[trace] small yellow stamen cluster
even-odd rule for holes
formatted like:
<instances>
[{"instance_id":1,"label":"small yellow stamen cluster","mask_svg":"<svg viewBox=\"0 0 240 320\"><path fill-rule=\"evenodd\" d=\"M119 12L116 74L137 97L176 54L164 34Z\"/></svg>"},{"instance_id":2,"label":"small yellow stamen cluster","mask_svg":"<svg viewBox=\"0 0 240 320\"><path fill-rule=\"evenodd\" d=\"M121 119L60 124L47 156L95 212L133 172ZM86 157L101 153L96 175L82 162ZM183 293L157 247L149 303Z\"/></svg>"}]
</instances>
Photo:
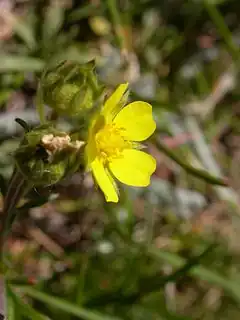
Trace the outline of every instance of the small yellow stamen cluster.
<instances>
[{"instance_id":1,"label":"small yellow stamen cluster","mask_svg":"<svg viewBox=\"0 0 240 320\"><path fill-rule=\"evenodd\" d=\"M96 135L96 143L98 151L101 156L103 162L106 163L107 161L111 161L111 159L121 157L121 154L124 149L131 148L131 142L125 139L123 134L125 130L117 127L113 124L106 124Z\"/></svg>"}]
</instances>

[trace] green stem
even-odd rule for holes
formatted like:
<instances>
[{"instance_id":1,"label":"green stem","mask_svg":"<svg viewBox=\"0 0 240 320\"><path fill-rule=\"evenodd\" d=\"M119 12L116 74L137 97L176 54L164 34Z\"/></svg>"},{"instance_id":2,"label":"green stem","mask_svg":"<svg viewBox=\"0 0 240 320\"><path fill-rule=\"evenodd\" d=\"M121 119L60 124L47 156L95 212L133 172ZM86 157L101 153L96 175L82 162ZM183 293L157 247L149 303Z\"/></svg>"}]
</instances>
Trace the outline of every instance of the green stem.
<instances>
[{"instance_id":1,"label":"green stem","mask_svg":"<svg viewBox=\"0 0 240 320\"><path fill-rule=\"evenodd\" d=\"M233 297L239 305L240 299L240 287L238 282L228 278L220 274L216 271L209 269L201 265L197 265L189 270L189 274L193 277L200 280L208 282L213 285L217 286L224 289L227 293ZM153 257L160 261L167 263L173 267L180 268L184 266L187 262L187 260L177 254L161 250L157 248L152 246L147 248L148 254Z\"/></svg>"},{"instance_id":2,"label":"green stem","mask_svg":"<svg viewBox=\"0 0 240 320\"><path fill-rule=\"evenodd\" d=\"M216 7L216 5L212 3L208 0L204 0L203 2L208 13L216 27L217 27L218 31L222 37L225 42L228 49L234 60L239 60L239 51L236 45L234 44L230 30L229 30L223 17L219 11Z\"/></svg>"},{"instance_id":3,"label":"green stem","mask_svg":"<svg viewBox=\"0 0 240 320\"><path fill-rule=\"evenodd\" d=\"M37 94L36 99L36 105L39 116L40 122L42 124L46 123L46 119L44 109L43 97L42 90L41 81L40 79L38 86Z\"/></svg>"},{"instance_id":4,"label":"green stem","mask_svg":"<svg viewBox=\"0 0 240 320\"><path fill-rule=\"evenodd\" d=\"M183 160L179 158L176 154L163 144L157 139L155 140L157 148L165 154L189 173L212 184L217 185L224 186L228 186L227 181L218 177L213 176L208 173L207 171L200 169L195 168L188 164Z\"/></svg>"},{"instance_id":5,"label":"green stem","mask_svg":"<svg viewBox=\"0 0 240 320\"><path fill-rule=\"evenodd\" d=\"M15 210L17 205L19 201L22 197L28 191L30 187L29 183L25 180L20 172L15 168L11 178L10 181L4 201L3 212L2 220L1 221L2 231L0 237L0 254L2 259L3 257L3 250L4 242L8 233L9 229L13 222L15 217Z\"/></svg>"},{"instance_id":6,"label":"green stem","mask_svg":"<svg viewBox=\"0 0 240 320\"><path fill-rule=\"evenodd\" d=\"M123 28L120 15L119 13L119 9L117 7L117 1L115 0L107 0L107 4L112 20L115 32L117 38L118 44L122 50L126 49L125 36L124 38Z\"/></svg>"},{"instance_id":7,"label":"green stem","mask_svg":"<svg viewBox=\"0 0 240 320\"><path fill-rule=\"evenodd\" d=\"M18 171L17 169L14 169L14 171L10 180L7 191L4 201L4 204L3 211L5 215L9 212L15 207L17 202L19 198L19 196L18 196L21 190L24 183L24 180L22 176Z\"/></svg>"},{"instance_id":8,"label":"green stem","mask_svg":"<svg viewBox=\"0 0 240 320\"><path fill-rule=\"evenodd\" d=\"M103 315L96 311L90 310L69 302L60 298L53 296L37 290L32 287L28 286L11 286L12 290L15 288L22 293L43 303L47 305L51 305L51 306L56 308L56 309L74 316L85 320L122 320L121 318L113 316Z\"/></svg>"}]
</instances>

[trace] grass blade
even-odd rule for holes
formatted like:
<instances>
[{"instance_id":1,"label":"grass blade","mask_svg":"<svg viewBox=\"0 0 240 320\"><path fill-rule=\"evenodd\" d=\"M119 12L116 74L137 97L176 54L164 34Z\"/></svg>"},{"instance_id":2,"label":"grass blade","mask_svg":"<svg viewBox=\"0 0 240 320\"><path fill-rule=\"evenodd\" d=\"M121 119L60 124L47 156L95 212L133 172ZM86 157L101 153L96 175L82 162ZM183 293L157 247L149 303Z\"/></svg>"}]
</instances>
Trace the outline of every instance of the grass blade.
<instances>
[{"instance_id":1,"label":"grass blade","mask_svg":"<svg viewBox=\"0 0 240 320\"><path fill-rule=\"evenodd\" d=\"M222 288L235 299L237 303L240 303L240 284L229 279L216 272L199 265L189 270L189 274L194 277L218 286ZM183 267L187 263L186 259L185 259L180 256L176 254L164 251L158 249L153 247L148 247L148 253L158 259L162 261L166 262L174 267L179 268Z\"/></svg>"},{"instance_id":2,"label":"grass blade","mask_svg":"<svg viewBox=\"0 0 240 320\"><path fill-rule=\"evenodd\" d=\"M91 4L86 4L85 6L81 6L81 7L71 12L68 18L68 20L72 22L76 21L80 21L80 20L88 17L92 15L99 15L103 13L104 11L102 7L103 3L99 3L99 6L97 6L93 3L89 3Z\"/></svg>"},{"instance_id":3,"label":"grass blade","mask_svg":"<svg viewBox=\"0 0 240 320\"><path fill-rule=\"evenodd\" d=\"M230 31L227 26L225 21L218 9L217 9L215 4L208 0L204 0L203 3L207 11L213 22L217 28L219 33L222 37L226 44L227 48L232 56L233 60L238 60L240 56L239 55L239 50L233 41L231 32Z\"/></svg>"},{"instance_id":4,"label":"grass blade","mask_svg":"<svg viewBox=\"0 0 240 320\"><path fill-rule=\"evenodd\" d=\"M32 33L32 28L31 26L24 23L23 21L15 19L14 28L15 33L25 42L28 48L32 50L36 47L36 43L33 32Z\"/></svg>"},{"instance_id":5,"label":"grass blade","mask_svg":"<svg viewBox=\"0 0 240 320\"><path fill-rule=\"evenodd\" d=\"M178 164L189 173L201 179L202 179L211 184L223 186L227 186L227 181L223 180L225 179L220 178L210 175L207 171L195 168L188 164L179 157L171 150L166 146L163 144L158 140L156 140L156 145L160 151L161 151Z\"/></svg>"},{"instance_id":6,"label":"grass blade","mask_svg":"<svg viewBox=\"0 0 240 320\"><path fill-rule=\"evenodd\" d=\"M36 46L36 41L34 36L33 27L21 19L17 17L13 14L12 13L7 11L4 14L5 19L12 25L15 33L17 35L22 39L29 49L33 50Z\"/></svg>"},{"instance_id":7,"label":"grass blade","mask_svg":"<svg viewBox=\"0 0 240 320\"><path fill-rule=\"evenodd\" d=\"M59 4L54 4L54 3L48 7L44 18L42 34L43 40L43 42L46 46L50 44L50 45L54 44L50 41L53 41L54 37L57 35L61 28L63 24L64 20L64 7Z\"/></svg>"},{"instance_id":8,"label":"grass blade","mask_svg":"<svg viewBox=\"0 0 240 320\"><path fill-rule=\"evenodd\" d=\"M119 47L123 50L127 48L126 41L124 33L124 28L122 24L119 7L118 9L119 2L115 0L107 0L107 4L109 12L111 16L112 21Z\"/></svg>"},{"instance_id":9,"label":"grass blade","mask_svg":"<svg viewBox=\"0 0 240 320\"><path fill-rule=\"evenodd\" d=\"M12 290L10 286L7 283L6 286L8 293L12 300L18 308L20 313L28 318L28 319L33 320L48 320L50 319L46 316L41 314L35 310L28 304L24 303Z\"/></svg>"},{"instance_id":10,"label":"grass blade","mask_svg":"<svg viewBox=\"0 0 240 320\"><path fill-rule=\"evenodd\" d=\"M9 286L6 286L5 290L6 294L6 315L8 320L20 320L20 316L17 312L17 308L15 303L12 297L11 290L10 292Z\"/></svg>"},{"instance_id":11,"label":"grass blade","mask_svg":"<svg viewBox=\"0 0 240 320\"><path fill-rule=\"evenodd\" d=\"M39 291L31 287L27 286L22 286L17 288L20 289L22 293L24 293L29 296L46 304L48 304L57 308L57 309L67 313L85 320L121 320L120 318L108 316L97 312L88 310L82 307L76 306L76 305L59 298L55 297Z\"/></svg>"},{"instance_id":12,"label":"grass blade","mask_svg":"<svg viewBox=\"0 0 240 320\"><path fill-rule=\"evenodd\" d=\"M0 57L1 64L0 67L0 72L18 71L27 72L37 72L42 70L44 66L44 62L41 59L33 58L26 56L21 56L6 54L1 54Z\"/></svg>"}]
</instances>

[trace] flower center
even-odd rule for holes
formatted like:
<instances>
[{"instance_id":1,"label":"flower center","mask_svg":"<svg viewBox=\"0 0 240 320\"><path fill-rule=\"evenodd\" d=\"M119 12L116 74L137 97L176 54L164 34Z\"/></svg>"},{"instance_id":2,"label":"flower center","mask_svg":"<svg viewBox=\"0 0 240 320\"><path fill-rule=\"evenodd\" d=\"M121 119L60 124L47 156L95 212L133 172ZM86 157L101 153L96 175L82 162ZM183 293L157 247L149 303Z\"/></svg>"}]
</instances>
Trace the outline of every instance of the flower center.
<instances>
[{"instance_id":1,"label":"flower center","mask_svg":"<svg viewBox=\"0 0 240 320\"><path fill-rule=\"evenodd\" d=\"M131 147L131 142L127 140L124 139L123 134L123 130L125 129L118 128L113 124L106 124L101 130L100 129L96 135L96 143L98 151L100 156L104 162L109 161L113 158L120 157L123 150Z\"/></svg>"}]
</instances>

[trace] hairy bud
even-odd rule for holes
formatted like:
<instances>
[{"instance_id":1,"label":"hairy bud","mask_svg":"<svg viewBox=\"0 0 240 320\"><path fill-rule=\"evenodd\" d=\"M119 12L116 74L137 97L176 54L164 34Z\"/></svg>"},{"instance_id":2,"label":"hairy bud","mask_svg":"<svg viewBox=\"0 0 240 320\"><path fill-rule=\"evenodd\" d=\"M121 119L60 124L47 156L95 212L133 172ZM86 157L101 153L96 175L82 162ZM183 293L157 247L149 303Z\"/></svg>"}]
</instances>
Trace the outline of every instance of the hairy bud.
<instances>
[{"instance_id":1,"label":"hairy bud","mask_svg":"<svg viewBox=\"0 0 240 320\"><path fill-rule=\"evenodd\" d=\"M51 185L56 183L65 177L68 173L76 170L79 166L81 157L79 156L84 142L76 140L77 141L72 141L71 137L66 132L61 132L49 125L42 125L25 134L23 141L15 153L15 159L17 167L25 179L31 182L34 186L45 185Z\"/></svg>"}]
</instances>

